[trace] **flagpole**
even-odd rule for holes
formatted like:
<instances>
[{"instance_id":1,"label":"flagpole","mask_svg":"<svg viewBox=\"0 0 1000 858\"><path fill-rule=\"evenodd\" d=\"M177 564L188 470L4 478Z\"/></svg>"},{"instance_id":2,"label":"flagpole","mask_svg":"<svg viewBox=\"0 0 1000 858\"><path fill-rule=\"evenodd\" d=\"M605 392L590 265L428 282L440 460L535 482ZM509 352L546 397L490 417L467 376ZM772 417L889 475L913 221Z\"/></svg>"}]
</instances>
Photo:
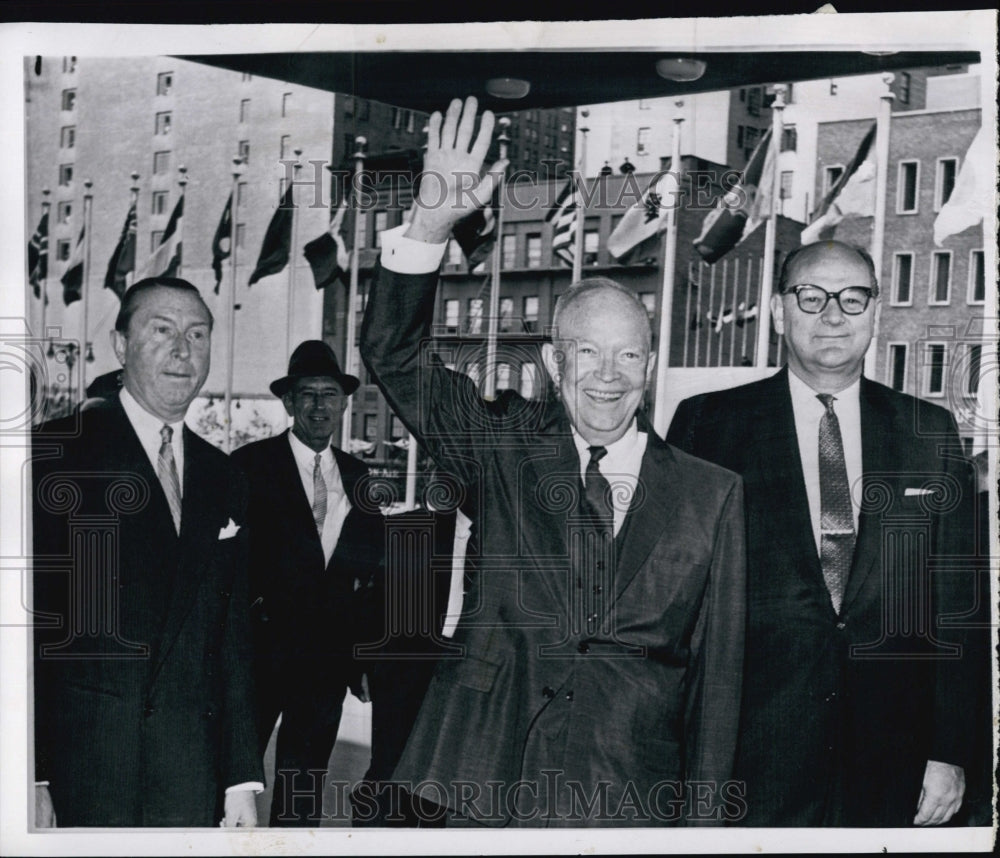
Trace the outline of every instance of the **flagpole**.
<instances>
[{"instance_id":1,"label":"flagpole","mask_svg":"<svg viewBox=\"0 0 1000 858\"><path fill-rule=\"evenodd\" d=\"M757 348L754 365L760 369L767 368L768 361L771 321L770 299L773 291L776 238L776 202L780 189L780 171L778 167L778 158L783 130L783 112L785 105L785 85L775 85L775 100L772 106L773 118L770 145L774 150L772 180L770 191L770 208L765 225L764 250L761 271L761 289L757 322L758 326Z\"/></svg>"},{"instance_id":2,"label":"flagpole","mask_svg":"<svg viewBox=\"0 0 1000 858\"><path fill-rule=\"evenodd\" d=\"M368 140L363 136L356 136L355 141L354 163L355 169L351 178L352 204L354 211L353 234L350 265L350 273L346 319L346 329L344 355L344 373L351 375L355 374L353 365L354 347L356 336L356 306L359 287L359 277L361 225L362 213L358 206L358 195L355 191L364 167L365 158L364 147ZM348 402L343 415L341 434L341 447L346 448L351 436L353 397L348 397Z\"/></svg>"},{"instance_id":3,"label":"flagpole","mask_svg":"<svg viewBox=\"0 0 1000 858\"><path fill-rule=\"evenodd\" d=\"M486 400L493 400L496 392L496 380L495 375L498 328L499 300L503 236L504 195L505 172L498 176L496 185L497 203L495 230L496 240L492 251L491 280L489 298L486 362L483 395ZM506 160L510 138L507 131L511 121L508 117L502 117L497 121L501 131L498 136L499 152L499 160Z\"/></svg>"},{"instance_id":4,"label":"flagpole","mask_svg":"<svg viewBox=\"0 0 1000 858\"><path fill-rule=\"evenodd\" d=\"M677 111L673 119L674 124L671 160L671 172L675 175L676 191L668 206L661 293L655 392L654 397L654 431L663 438L668 430L666 409L664 405L666 397L666 380L669 355L669 346L676 261L677 223L678 210L683 199L681 152L681 128L684 118L681 112L685 101L679 100L674 103Z\"/></svg>"},{"instance_id":5,"label":"flagpole","mask_svg":"<svg viewBox=\"0 0 1000 858\"><path fill-rule=\"evenodd\" d=\"M574 240L574 255L572 273L572 282L577 283L582 277L582 270L584 243L585 195L578 195L574 183L573 194L577 203L576 210L576 218ZM581 168L579 172L581 182L586 183L585 177L587 146L587 136L590 129L585 126L579 129L581 133L579 163ZM583 109L580 114L585 121L589 116L589 110Z\"/></svg>"},{"instance_id":6,"label":"flagpole","mask_svg":"<svg viewBox=\"0 0 1000 858\"><path fill-rule=\"evenodd\" d=\"M49 257L48 250L48 235L52 233L51 226L48 220L46 221L47 229L45 255L45 275L41 280L40 286L41 290L41 313L40 336L44 341L47 337L46 330L47 304L48 303L47 294L48 264ZM51 192L49 188L42 189L42 217L44 218L50 211L51 203L48 198Z\"/></svg>"},{"instance_id":7,"label":"flagpole","mask_svg":"<svg viewBox=\"0 0 1000 858\"><path fill-rule=\"evenodd\" d=\"M186 174L188 170L184 165L179 165L178 170L180 177L177 182L180 187L180 196L183 200L186 190L186 185L188 181ZM178 226L176 241L178 247L183 247L183 217L181 217ZM182 273L183 259L183 250L181 250L181 254L175 274L177 277L181 277Z\"/></svg>"},{"instance_id":8,"label":"flagpole","mask_svg":"<svg viewBox=\"0 0 1000 858\"><path fill-rule=\"evenodd\" d=\"M297 245L297 209L294 204L295 194L294 188L296 184L301 166L300 160L303 150L297 147L294 151L296 159L293 170L293 186L290 190L293 207L291 219L291 239L288 281L287 316L286 331L286 347L285 354L290 356L293 346L295 291L295 276L296 258L295 249Z\"/></svg>"},{"instance_id":9,"label":"flagpole","mask_svg":"<svg viewBox=\"0 0 1000 858\"><path fill-rule=\"evenodd\" d=\"M237 219L231 209L230 226L230 240L231 282L227 320L228 333L226 359L226 378L224 396L225 426L225 451L228 455L232 450L232 399L234 368L235 340L235 322L237 278L237 245L236 241ZM238 181L243 171L243 160L238 157L233 159L231 198L232 207L235 208Z\"/></svg>"},{"instance_id":10,"label":"flagpole","mask_svg":"<svg viewBox=\"0 0 1000 858\"><path fill-rule=\"evenodd\" d=\"M876 125L875 152L876 174L875 201L871 254L877 279L881 282L883 266L889 151L892 103L895 97L890 88L895 78L892 73L886 73L881 77L886 89L881 96ZM878 353L878 338L873 336L865 356L864 373L867 378L875 378Z\"/></svg>"},{"instance_id":11,"label":"flagpole","mask_svg":"<svg viewBox=\"0 0 1000 858\"><path fill-rule=\"evenodd\" d=\"M81 401L86 387L86 356L89 350L88 331L89 297L89 282L92 230L92 205L93 197L92 193L93 181L88 179L84 183L84 226L85 238L81 286L82 296L82 335L80 347Z\"/></svg>"}]
</instances>

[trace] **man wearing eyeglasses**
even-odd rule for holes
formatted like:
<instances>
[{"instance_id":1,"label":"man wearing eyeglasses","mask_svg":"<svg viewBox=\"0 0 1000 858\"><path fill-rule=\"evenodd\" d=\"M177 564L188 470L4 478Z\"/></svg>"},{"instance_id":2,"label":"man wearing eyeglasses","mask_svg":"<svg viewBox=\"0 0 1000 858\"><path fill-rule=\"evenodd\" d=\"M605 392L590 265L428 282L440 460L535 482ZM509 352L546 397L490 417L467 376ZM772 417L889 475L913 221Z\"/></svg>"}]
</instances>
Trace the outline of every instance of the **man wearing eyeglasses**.
<instances>
[{"instance_id":1,"label":"man wearing eyeglasses","mask_svg":"<svg viewBox=\"0 0 1000 858\"><path fill-rule=\"evenodd\" d=\"M748 617L744 685L736 777L745 781L747 812L742 824L757 826L879 826L938 825L949 821L962 804L971 720L966 701L977 680L960 620L946 618L972 608L973 581L959 571L961 556L971 553L971 482L953 419L948 411L882 386L862 376L865 354L878 329L881 306L873 262L868 254L838 242L826 241L804 246L787 256L771 306L775 329L784 339L788 365L767 379L733 389L697 396L680 403L666 440L744 476L748 547Z\"/></svg>"}]
</instances>

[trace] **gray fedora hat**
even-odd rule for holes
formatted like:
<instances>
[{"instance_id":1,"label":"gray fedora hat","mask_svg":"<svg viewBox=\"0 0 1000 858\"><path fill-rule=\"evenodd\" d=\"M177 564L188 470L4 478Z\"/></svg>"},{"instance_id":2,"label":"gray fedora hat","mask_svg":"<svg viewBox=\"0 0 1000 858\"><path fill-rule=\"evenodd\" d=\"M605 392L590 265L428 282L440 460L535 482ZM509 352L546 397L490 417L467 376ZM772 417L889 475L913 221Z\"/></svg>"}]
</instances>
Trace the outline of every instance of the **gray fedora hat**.
<instances>
[{"instance_id":1,"label":"gray fedora hat","mask_svg":"<svg viewBox=\"0 0 1000 858\"><path fill-rule=\"evenodd\" d=\"M351 395L361 383L357 377L342 372L335 354L327 343L317 340L307 340L298 345L290 357L287 374L271 383L270 390L275 396L282 397L291 387L295 380L306 377L332 377L341 387L345 395Z\"/></svg>"}]
</instances>

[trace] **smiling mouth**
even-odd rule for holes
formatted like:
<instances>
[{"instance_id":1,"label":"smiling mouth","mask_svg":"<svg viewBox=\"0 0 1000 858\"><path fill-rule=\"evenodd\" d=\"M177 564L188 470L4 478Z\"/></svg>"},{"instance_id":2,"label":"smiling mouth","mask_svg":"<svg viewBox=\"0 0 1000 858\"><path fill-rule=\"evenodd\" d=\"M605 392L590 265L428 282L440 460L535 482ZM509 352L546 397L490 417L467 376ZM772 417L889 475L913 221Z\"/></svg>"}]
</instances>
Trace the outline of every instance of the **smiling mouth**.
<instances>
[{"instance_id":1,"label":"smiling mouth","mask_svg":"<svg viewBox=\"0 0 1000 858\"><path fill-rule=\"evenodd\" d=\"M616 402L624 396L624 392L620 391L612 391L584 390L585 395L594 401L600 403L607 403Z\"/></svg>"}]
</instances>

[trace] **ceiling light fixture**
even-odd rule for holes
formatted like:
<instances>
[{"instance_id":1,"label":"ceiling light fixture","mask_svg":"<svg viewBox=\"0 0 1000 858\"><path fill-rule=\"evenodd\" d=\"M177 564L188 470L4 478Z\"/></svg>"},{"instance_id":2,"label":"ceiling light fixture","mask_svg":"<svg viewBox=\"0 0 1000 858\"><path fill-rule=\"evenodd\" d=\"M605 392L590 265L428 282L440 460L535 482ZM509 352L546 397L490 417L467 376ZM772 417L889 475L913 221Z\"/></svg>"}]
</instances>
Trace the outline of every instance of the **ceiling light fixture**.
<instances>
[{"instance_id":1,"label":"ceiling light fixture","mask_svg":"<svg viewBox=\"0 0 1000 858\"><path fill-rule=\"evenodd\" d=\"M707 66L705 62L697 59L682 57L672 57L659 59L655 65L656 72L662 78L678 82L692 82L701 78L705 73Z\"/></svg>"},{"instance_id":2,"label":"ceiling light fixture","mask_svg":"<svg viewBox=\"0 0 1000 858\"><path fill-rule=\"evenodd\" d=\"M488 94L496 98L509 99L519 99L527 96L531 88L530 82L522 79L507 77L498 77L487 80L485 87Z\"/></svg>"}]
</instances>

